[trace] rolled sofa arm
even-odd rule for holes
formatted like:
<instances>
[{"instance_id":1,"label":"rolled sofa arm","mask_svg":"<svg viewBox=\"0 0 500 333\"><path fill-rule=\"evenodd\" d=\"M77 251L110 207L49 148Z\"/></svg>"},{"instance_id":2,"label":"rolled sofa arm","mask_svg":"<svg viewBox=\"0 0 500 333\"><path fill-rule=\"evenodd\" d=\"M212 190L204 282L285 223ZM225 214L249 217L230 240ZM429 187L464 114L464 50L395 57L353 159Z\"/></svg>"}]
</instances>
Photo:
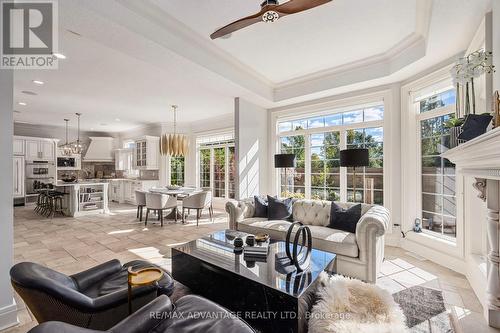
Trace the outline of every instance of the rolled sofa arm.
<instances>
[{"instance_id":1,"label":"rolled sofa arm","mask_svg":"<svg viewBox=\"0 0 500 333\"><path fill-rule=\"evenodd\" d=\"M390 213L385 207L376 205L369 209L361 218L358 223L356 227L356 238L359 244L362 239L368 231L368 230L373 229L377 237L383 236L389 228L390 222Z\"/></svg>"},{"instance_id":2,"label":"rolled sofa arm","mask_svg":"<svg viewBox=\"0 0 500 333\"><path fill-rule=\"evenodd\" d=\"M239 201L233 200L228 201L225 206L225 210L229 215L229 228L233 230L237 230L238 224L241 221L246 218L253 216L254 212L254 204L253 199L247 199Z\"/></svg>"}]
</instances>

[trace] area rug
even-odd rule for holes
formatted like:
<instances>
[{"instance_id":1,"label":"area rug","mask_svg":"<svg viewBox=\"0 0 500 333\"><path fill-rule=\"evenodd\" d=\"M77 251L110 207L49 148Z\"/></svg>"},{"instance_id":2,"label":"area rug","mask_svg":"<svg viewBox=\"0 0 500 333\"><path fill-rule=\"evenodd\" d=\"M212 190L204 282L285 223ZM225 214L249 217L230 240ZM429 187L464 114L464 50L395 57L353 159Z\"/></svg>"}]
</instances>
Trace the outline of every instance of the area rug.
<instances>
[{"instance_id":1,"label":"area rug","mask_svg":"<svg viewBox=\"0 0 500 333\"><path fill-rule=\"evenodd\" d=\"M408 332L415 333L458 333L452 324L453 320L445 307L442 292L437 290L420 286L415 286L401 291L393 295L394 299L400 306L406 318L407 327L409 327Z\"/></svg>"},{"instance_id":2,"label":"area rug","mask_svg":"<svg viewBox=\"0 0 500 333\"><path fill-rule=\"evenodd\" d=\"M323 272L317 294L318 299L312 310L308 325L310 333L323 333L327 332L344 333L401 333L407 331L404 314L389 292L374 285L365 283L361 281L336 275L330 277Z\"/></svg>"}]
</instances>

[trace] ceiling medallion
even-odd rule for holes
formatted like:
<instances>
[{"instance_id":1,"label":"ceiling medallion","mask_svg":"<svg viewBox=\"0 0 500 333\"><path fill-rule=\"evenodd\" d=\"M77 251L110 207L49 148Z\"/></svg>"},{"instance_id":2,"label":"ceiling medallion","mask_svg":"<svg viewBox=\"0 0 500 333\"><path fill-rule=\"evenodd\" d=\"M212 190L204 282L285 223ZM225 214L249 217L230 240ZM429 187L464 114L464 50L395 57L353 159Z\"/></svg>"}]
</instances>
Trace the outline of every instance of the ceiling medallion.
<instances>
[{"instance_id":1,"label":"ceiling medallion","mask_svg":"<svg viewBox=\"0 0 500 333\"><path fill-rule=\"evenodd\" d=\"M163 155L169 155L175 157L183 157L188 154L189 142L187 136L182 134L177 134L176 121L177 123L176 114L178 106L176 105L172 105L172 109L174 114L174 130L173 134L163 134L160 138L160 153Z\"/></svg>"}]
</instances>

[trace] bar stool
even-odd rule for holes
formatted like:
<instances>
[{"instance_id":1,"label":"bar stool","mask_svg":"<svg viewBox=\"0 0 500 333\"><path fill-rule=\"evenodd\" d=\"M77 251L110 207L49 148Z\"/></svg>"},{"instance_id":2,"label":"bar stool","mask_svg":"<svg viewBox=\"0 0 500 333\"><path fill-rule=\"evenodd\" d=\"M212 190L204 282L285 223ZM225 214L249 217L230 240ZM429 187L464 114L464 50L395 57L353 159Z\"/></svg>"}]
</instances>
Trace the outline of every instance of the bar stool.
<instances>
[{"instance_id":1,"label":"bar stool","mask_svg":"<svg viewBox=\"0 0 500 333\"><path fill-rule=\"evenodd\" d=\"M52 218L54 217L56 213L60 214L64 216L63 204L62 200L65 194L65 193L57 191L49 191L47 197L48 197L48 201L47 216Z\"/></svg>"}]
</instances>

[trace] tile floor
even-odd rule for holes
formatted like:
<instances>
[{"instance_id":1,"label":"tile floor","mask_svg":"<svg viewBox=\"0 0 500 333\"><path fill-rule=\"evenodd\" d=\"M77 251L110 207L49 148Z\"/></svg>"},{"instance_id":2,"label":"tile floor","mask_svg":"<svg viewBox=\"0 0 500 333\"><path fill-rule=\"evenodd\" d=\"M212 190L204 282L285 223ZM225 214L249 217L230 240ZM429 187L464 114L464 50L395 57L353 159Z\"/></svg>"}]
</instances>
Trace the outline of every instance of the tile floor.
<instances>
[{"instance_id":1,"label":"tile floor","mask_svg":"<svg viewBox=\"0 0 500 333\"><path fill-rule=\"evenodd\" d=\"M111 215L86 216L77 219L71 218L56 218L52 220L38 217L30 208L20 207L14 209L14 262L31 261L39 263L67 274L72 274L89 268L99 263L115 258L123 262L138 259L146 259L167 269L171 267L170 254L171 246L198 238L204 234L227 228L227 217L223 211L216 211L214 222L210 222L207 215L203 215L198 228L194 216L188 220L188 224L167 224L162 228L157 224L150 224L146 227L137 221L135 215L135 207L126 205L111 205ZM386 247L386 258L377 284L393 293L417 285L442 290L447 308L456 314L464 333L500 332L487 326L481 314L482 308L464 276L426 260L422 260L398 248ZM2 331L2 333L26 332L37 324L20 298L16 296L19 308L18 316L20 322L18 326Z\"/></svg>"}]
</instances>

